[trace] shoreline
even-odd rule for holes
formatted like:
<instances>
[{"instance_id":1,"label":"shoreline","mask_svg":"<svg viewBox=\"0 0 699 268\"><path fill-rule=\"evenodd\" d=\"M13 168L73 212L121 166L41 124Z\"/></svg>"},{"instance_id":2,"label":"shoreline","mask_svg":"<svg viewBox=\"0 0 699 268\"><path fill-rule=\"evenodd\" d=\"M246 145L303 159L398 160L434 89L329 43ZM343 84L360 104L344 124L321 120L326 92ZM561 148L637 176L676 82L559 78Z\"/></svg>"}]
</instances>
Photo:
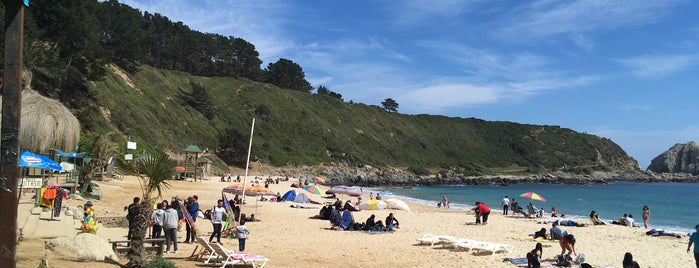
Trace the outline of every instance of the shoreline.
<instances>
[{"instance_id":1,"label":"shoreline","mask_svg":"<svg viewBox=\"0 0 699 268\"><path fill-rule=\"evenodd\" d=\"M246 197L248 203L243 206L243 213L254 213L259 220L246 224L251 231L245 251L270 258L269 267L363 267L380 265L406 267L514 267L502 260L507 257L523 257L536 244L526 236L541 228L550 228L550 225L537 224L535 220L519 217L505 216L495 211L491 214L488 225L473 225L474 215L458 209L443 209L405 200L413 211L393 210L378 210L353 212L355 221L362 222L373 213L382 221L391 211L400 222L400 228L391 233L372 234L359 231L332 231L328 220L309 219L320 211L321 205L313 205L316 209L291 208L292 202L283 203L254 201L255 197ZM687 238L653 237L647 236L637 228L608 225L609 226L565 227L561 228L575 234L578 241L576 251L586 253L589 263L597 267L604 265L620 267L624 252L632 252L636 260L644 267L669 267L693 264L693 256L686 253ZM103 181L98 182L102 200L94 200L98 216L124 216L123 206L131 201L139 186L136 179L126 176L123 180ZM416 240L427 233L509 244L515 248L512 252L494 254L478 252L457 251L447 247L419 245ZM197 194L202 211L213 205L221 196L221 189L232 183L218 182L218 177L202 181L170 181L172 187L164 191L161 199L169 199L174 195L187 196ZM18 246L18 258L25 260L35 260L44 256L43 238L27 236ZM89 265L94 268L119 266L103 262L85 262L57 253L55 248L46 255L53 266L66 267ZM167 259L172 261L179 267L194 267L203 264L187 259L197 244L183 244L179 245L179 253L163 255ZM122 240L127 229L100 226L97 236L103 239ZM561 251L556 242L544 242L544 260L551 260ZM294 188L288 187L293 180L270 185L271 191L283 193ZM208 221L200 219L196 222L206 238L213 228ZM228 249L237 250L237 240L223 238L223 245ZM53 229L56 236L75 235L75 229L62 232ZM317 195L308 195L312 199L323 203L330 200ZM17 267L36 267L37 263L23 261ZM63 204L72 206L86 202L69 199ZM184 231L178 233L178 241L183 241ZM122 257L118 262L124 265L128 260ZM368 199L366 188L361 198ZM357 201L344 195L343 200ZM42 222L42 224L56 224L53 222ZM325 191L329 187L320 185Z\"/></svg>"}]
</instances>

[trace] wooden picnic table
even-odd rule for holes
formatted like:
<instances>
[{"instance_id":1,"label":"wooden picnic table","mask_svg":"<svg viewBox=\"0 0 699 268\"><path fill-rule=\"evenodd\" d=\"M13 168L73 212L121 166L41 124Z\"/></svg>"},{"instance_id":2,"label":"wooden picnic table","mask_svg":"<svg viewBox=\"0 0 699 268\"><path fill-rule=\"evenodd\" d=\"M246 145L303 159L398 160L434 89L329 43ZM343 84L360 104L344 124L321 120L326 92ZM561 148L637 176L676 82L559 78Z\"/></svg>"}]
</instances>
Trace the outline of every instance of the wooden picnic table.
<instances>
[{"instance_id":1,"label":"wooden picnic table","mask_svg":"<svg viewBox=\"0 0 699 268\"><path fill-rule=\"evenodd\" d=\"M157 238L153 239L144 239L143 241L146 250L156 250L157 255L162 255L164 251L165 243L165 238ZM131 240L116 240L118 241L109 240L115 253L122 252L129 252ZM155 246L145 246L148 243L155 244Z\"/></svg>"}]
</instances>

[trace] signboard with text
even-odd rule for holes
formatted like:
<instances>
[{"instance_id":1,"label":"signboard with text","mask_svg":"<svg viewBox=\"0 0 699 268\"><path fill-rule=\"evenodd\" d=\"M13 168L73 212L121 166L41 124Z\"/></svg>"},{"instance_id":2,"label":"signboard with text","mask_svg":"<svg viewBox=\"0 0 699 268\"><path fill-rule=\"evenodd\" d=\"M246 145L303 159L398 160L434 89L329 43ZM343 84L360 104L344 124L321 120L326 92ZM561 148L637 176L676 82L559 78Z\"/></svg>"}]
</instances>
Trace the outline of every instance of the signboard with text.
<instances>
[{"instance_id":1,"label":"signboard with text","mask_svg":"<svg viewBox=\"0 0 699 268\"><path fill-rule=\"evenodd\" d=\"M22 188L28 189L37 188L42 188L43 183L42 178L22 178L22 179L19 186Z\"/></svg>"}]
</instances>

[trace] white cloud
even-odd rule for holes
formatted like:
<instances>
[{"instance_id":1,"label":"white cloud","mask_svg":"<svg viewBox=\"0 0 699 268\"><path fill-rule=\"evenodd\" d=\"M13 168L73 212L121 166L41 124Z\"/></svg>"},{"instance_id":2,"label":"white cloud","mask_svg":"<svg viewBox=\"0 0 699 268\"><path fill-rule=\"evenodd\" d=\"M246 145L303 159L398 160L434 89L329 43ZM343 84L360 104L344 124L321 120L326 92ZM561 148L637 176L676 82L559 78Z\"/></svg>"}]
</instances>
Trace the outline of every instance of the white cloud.
<instances>
[{"instance_id":1,"label":"white cloud","mask_svg":"<svg viewBox=\"0 0 699 268\"><path fill-rule=\"evenodd\" d=\"M590 54L594 51L595 47L595 43L590 40L589 38L582 34L576 33L574 33L569 35L569 37L575 46L577 47L583 51L588 54Z\"/></svg>"},{"instance_id":2,"label":"white cloud","mask_svg":"<svg viewBox=\"0 0 699 268\"><path fill-rule=\"evenodd\" d=\"M623 59L613 60L629 68L636 75L640 77L661 77L673 73L685 70L699 64L699 54L677 54L673 55L646 55Z\"/></svg>"},{"instance_id":3,"label":"white cloud","mask_svg":"<svg viewBox=\"0 0 699 268\"><path fill-rule=\"evenodd\" d=\"M645 1L621 0L610 0L590 1L580 0L574 1L540 0L511 11L507 16L507 24L496 35L512 40L521 40L529 38L539 38L552 35L571 33L579 33L614 30L624 28L656 23L667 15L680 1L670 0Z\"/></svg>"}]
</instances>

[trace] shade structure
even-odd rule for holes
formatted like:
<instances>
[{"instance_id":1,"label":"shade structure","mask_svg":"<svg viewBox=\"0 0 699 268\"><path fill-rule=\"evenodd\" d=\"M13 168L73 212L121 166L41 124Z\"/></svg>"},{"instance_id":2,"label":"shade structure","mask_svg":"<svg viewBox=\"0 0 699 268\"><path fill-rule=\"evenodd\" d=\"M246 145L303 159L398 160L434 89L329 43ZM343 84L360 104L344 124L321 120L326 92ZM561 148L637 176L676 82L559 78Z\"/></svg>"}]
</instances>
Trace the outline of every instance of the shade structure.
<instances>
[{"instance_id":1,"label":"shade structure","mask_svg":"<svg viewBox=\"0 0 699 268\"><path fill-rule=\"evenodd\" d=\"M61 165L52 160L45 156L25 151L20 154L19 165L21 167L29 167L43 169L58 171L63 171Z\"/></svg>"},{"instance_id":2,"label":"shade structure","mask_svg":"<svg viewBox=\"0 0 699 268\"><path fill-rule=\"evenodd\" d=\"M239 194L243 193L242 192L243 184L232 184L228 186L223 188L222 191L226 193Z\"/></svg>"},{"instance_id":3,"label":"shade structure","mask_svg":"<svg viewBox=\"0 0 699 268\"><path fill-rule=\"evenodd\" d=\"M183 166L176 166L172 169L174 169L178 171L182 172L186 171L186 168Z\"/></svg>"},{"instance_id":4,"label":"shade structure","mask_svg":"<svg viewBox=\"0 0 699 268\"><path fill-rule=\"evenodd\" d=\"M326 194L342 194L352 196L360 196L361 194L352 187L343 185L337 185L326 191Z\"/></svg>"},{"instance_id":5,"label":"shade structure","mask_svg":"<svg viewBox=\"0 0 699 268\"><path fill-rule=\"evenodd\" d=\"M296 190L289 190L282 196L282 200L288 201L292 201L298 203L309 203L310 201L308 197L305 193L301 192L297 192Z\"/></svg>"},{"instance_id":6,"label":"shade structure","mask_svg":"<svg viewBox=\"0 0 699 268\"><path fill-rule=\"evenodd\" d=\"M372 210L385 209L387 206L386 202L379 200L372 199L362 203L359 206L360 209L365 210Z\"/></svg>"},{"instance_id":7,"label":"shade structure","mask_svg":"<svg viewBox=\"0 0 699 268\"><path fill-rule=\"evenodd\" d=\"M530 200L536 200L544 202L546 202L546 199L538 194L533 192L528 192L520 195L520 197L532 199Z\"/></svg>"},{"instance_id":8,"label":"shade structure","mask_svg":"<svg viewBox=\"0 0 699 268\"><path fill-rule=\"evenodd\" d=\"M390 198L384 201L387 203L387 208L393 208L403 210L410 212L411 212L411 210L409 206L404 201L394 198Z\"/></svg>"},{"instance_id":9,"label":"shade structure","mask_svg":"<svg viewBox=\"0 0 699 268\"><path fill-rule=\"evenodd\" d=\"M317 176L313 178L315 179L314 180L318 182L319 183L326 183L326 182L325 178L324 178Z\"/></svg>"},{"instance_id":10,"label":"shade structure","mask_svg":"<svg viewBox=\"0 0 699 268\"><path fill-rule=\"evenodd\" d=\"M248 196L269 195L277 195L269 189L265 187L261 186L246 186L244 190L242 184L232 184L222 189L222 192L234 194L243 194L243 190L245 191L244 195Z\"/></svg>"},{"instance_id":11,"label":"shade structure","mask_svg":"<svg viewBox=\"0 0 699 268\"><path fill-rule=\"evenodd\" d=\"M306 185L308 186L304 186L303 189L313 194L320 195L322 194L322 190L318 187L314 185Z\"/></svg>"}]
</instances>

